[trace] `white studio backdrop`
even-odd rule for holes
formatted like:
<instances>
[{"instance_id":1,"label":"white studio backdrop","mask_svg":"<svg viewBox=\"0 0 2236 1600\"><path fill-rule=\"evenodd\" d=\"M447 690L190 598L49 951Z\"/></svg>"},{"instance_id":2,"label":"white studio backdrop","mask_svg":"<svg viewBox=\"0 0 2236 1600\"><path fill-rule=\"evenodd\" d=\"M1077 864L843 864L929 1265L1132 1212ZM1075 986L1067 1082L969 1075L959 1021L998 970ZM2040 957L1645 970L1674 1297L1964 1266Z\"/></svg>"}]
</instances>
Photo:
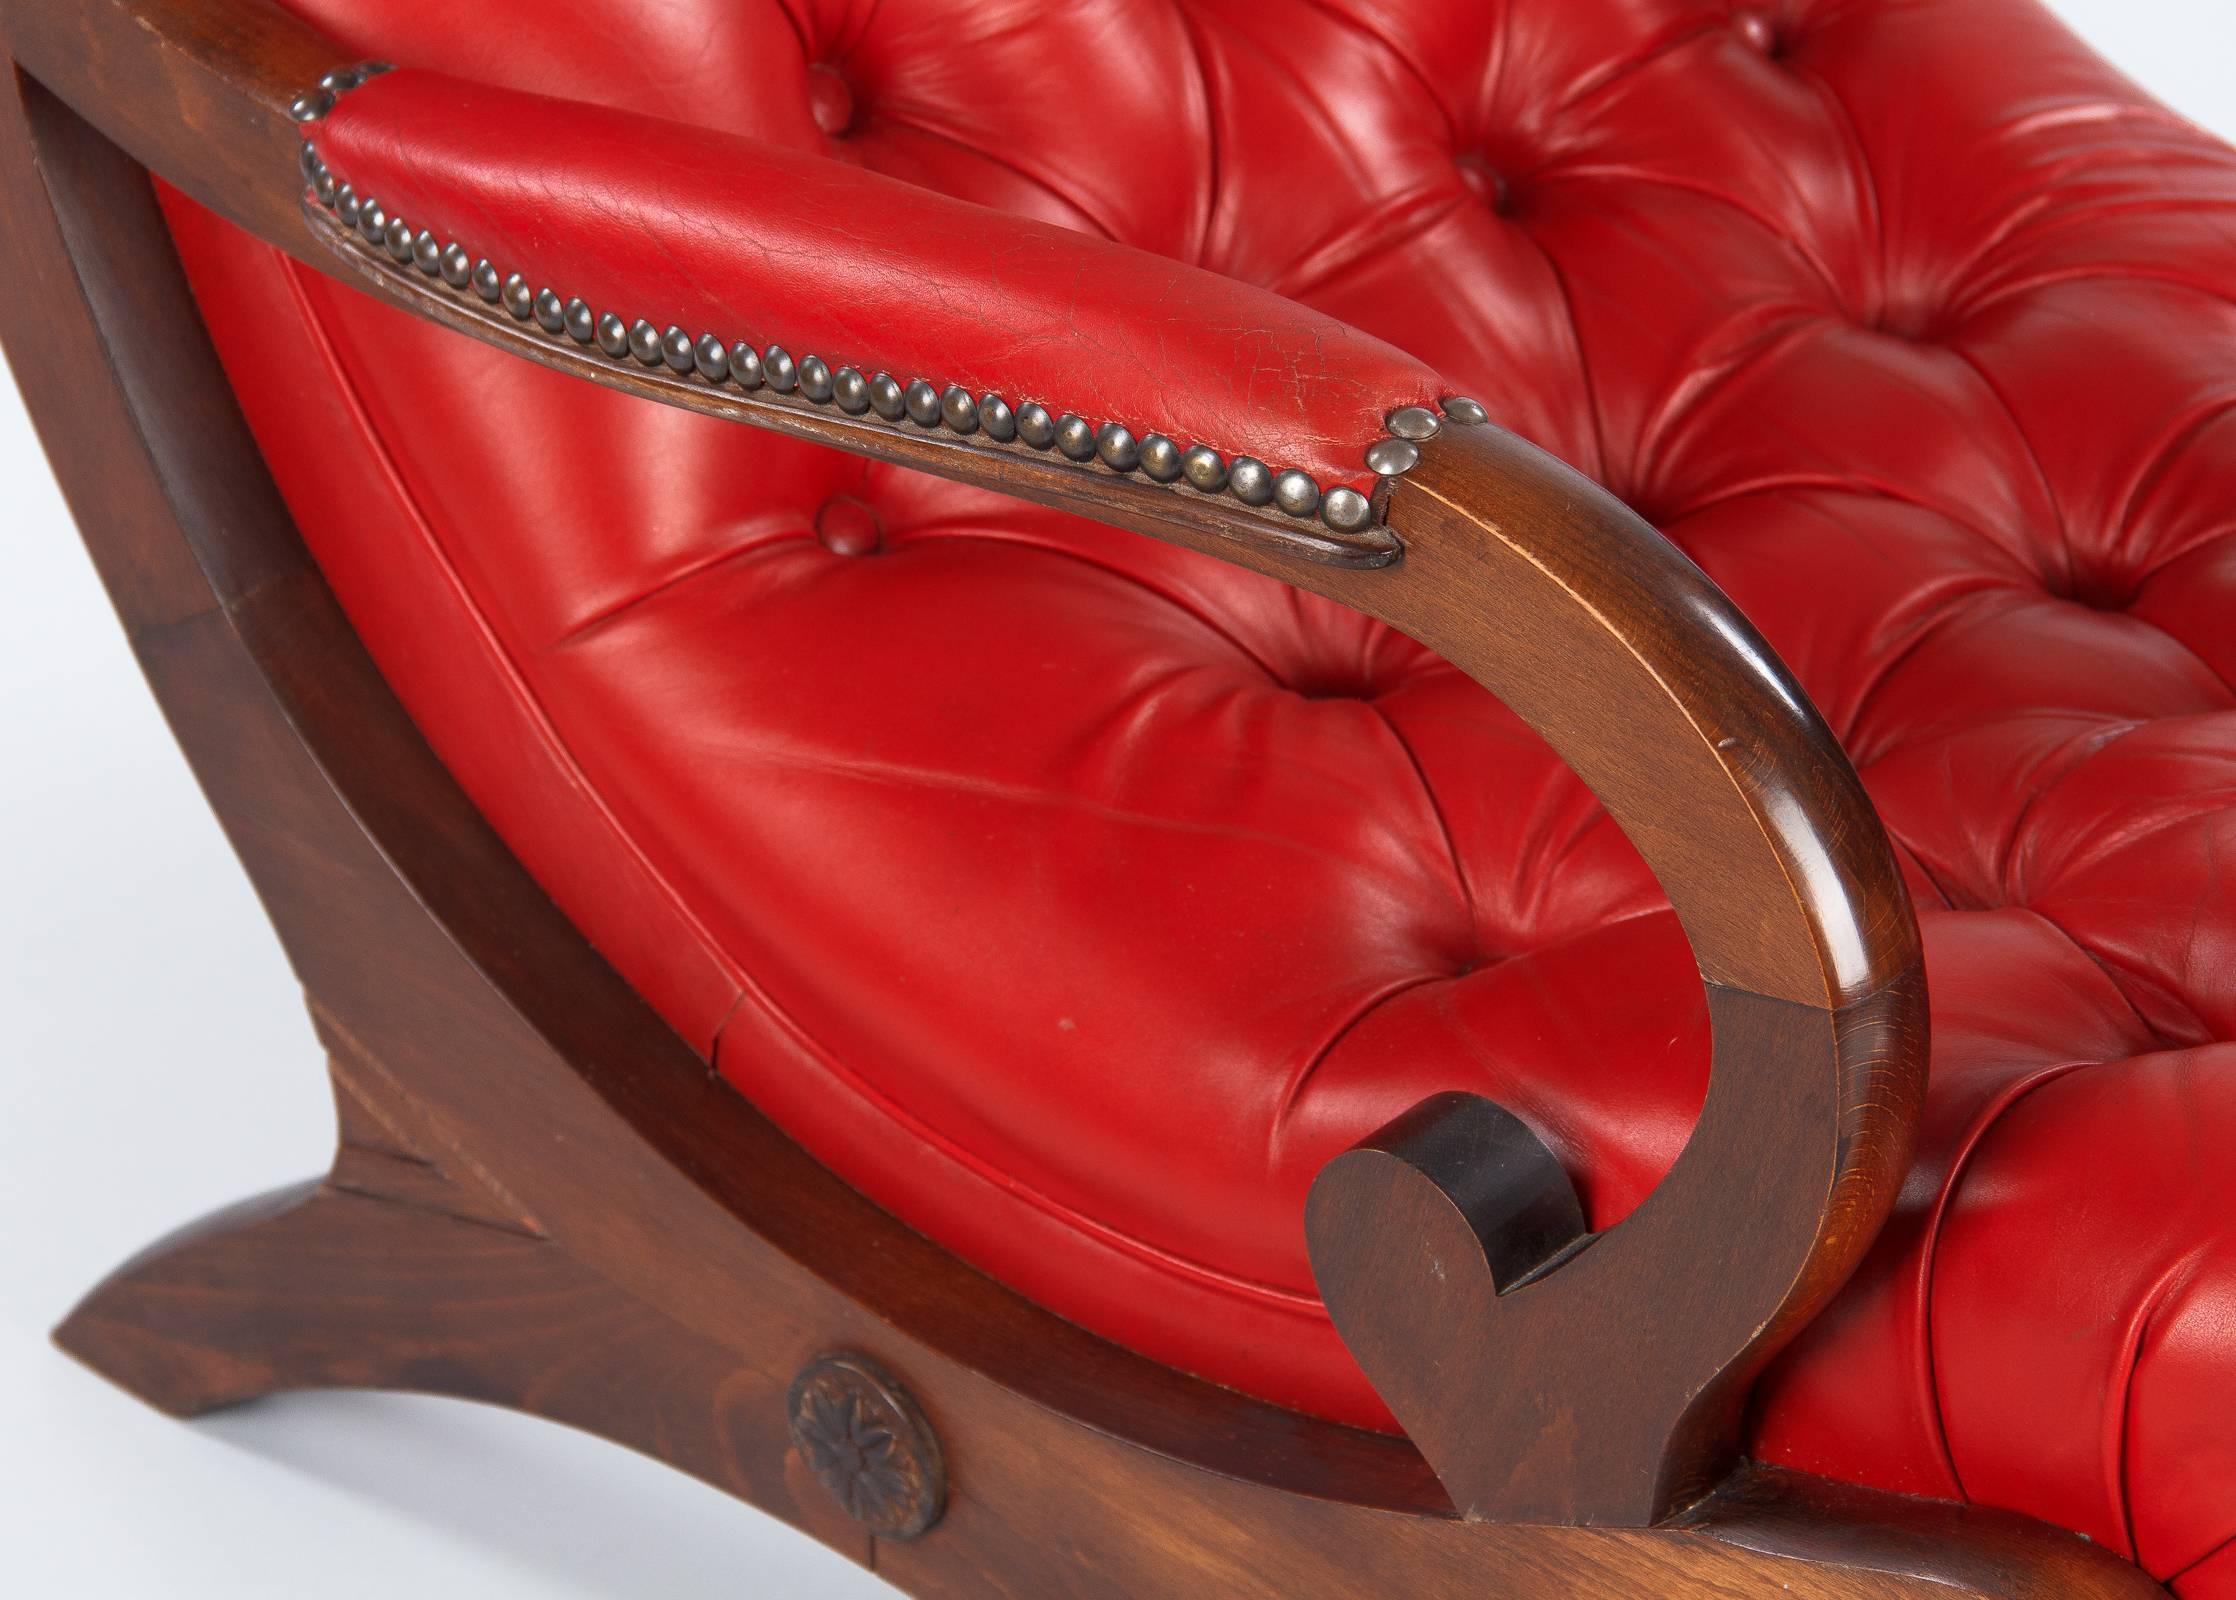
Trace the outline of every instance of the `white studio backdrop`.
<instances>
[{"instance_id":1,"label":"white studio backdrop","mask_svg":"<svg viewBox=\"0 0 2236 1600\"><path fill-rule=\"evenodd\" d=\"M480 1407L394 1395L314 1394L266 1401L187 1426L168 1422L78 1368L46 1343L46 1330L102 1273L160 1234L208 1209L319 1171L331 1146L332 1116L316 1044L273 936L141 682L10 383L0 393L0 1038L0 1593L26 1600L194 1600L270 1596L621 1600L870 1600L893 1592L775 1521L634 1454L551 1425ZM2054 8L2120 66L2192 119L2236 139L2235 17L2226 0L2055 0Z\"/></svg>"}]
</instances>

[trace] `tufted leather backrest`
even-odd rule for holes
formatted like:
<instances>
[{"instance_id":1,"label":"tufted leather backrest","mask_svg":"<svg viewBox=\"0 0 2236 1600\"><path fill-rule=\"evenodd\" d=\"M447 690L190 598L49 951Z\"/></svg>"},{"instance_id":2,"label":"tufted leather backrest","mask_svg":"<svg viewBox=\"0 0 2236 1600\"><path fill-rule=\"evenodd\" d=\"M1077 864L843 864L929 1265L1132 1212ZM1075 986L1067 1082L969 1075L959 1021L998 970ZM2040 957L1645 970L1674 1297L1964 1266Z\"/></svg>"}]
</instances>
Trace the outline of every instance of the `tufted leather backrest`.
<instances>
[{"instance_id":1,"label":"tufted leather backrest","mask_svg":"<svg viewBox=\"0 0 2236 1600\"><path fill-rule=\"evenodd\" d=\"M1511 426L1607 482L1715 568L1732 504L1774 495L1803 529L1866 490L1875 533L1941 568L1926 545L1953 535L2019 585L2148 617L2225 669L2233 646L2181 607L2161 616L2147 590L2168 561L2213 562L2213 511L2168 493L2130 504L2139 453L2167 451L2166 469L2213 454L2219 364L2206 357L2228 314L2213 287L2236 177L2226 150L2146 100L2026 0L1734 7L1712 0L1523 0L1487 5L1024 3L964 7L580 4L554 27L378 0L301 0L296 8L361 49L408 41L412 63L747 133L1191 261L1296 298L1422 355ZM2167 651L2146 634L2067 616L2042 625L2067 644L2108 648L2179 701L2206 687L2190 650ZM2131 438L2121 417L2160 419L2171 405L2199 419L2197 437ZM1801 657L1817 628L1780 619L1757 618Z\"/></svg>"},{"instance_id":2,"label":"tufted leather backrest","mask_svg":"<svg viewBox=\"0 0 2236 1600\"><path fill-rule=\"evenodd\" d=\"M581 4L557 25L520 26L388 0L297 0L297 8L359 50L404 49L414 64L741 131L1199 263L1293 297L1419 354L1512 427L1615 487L1711 571L1795 668L1860 765L1902 774L1965 760L1991 785L2033 762L2078 759L2090 728L2223 710L2236 669L2236 540L2227 521L2236 276L2236 157L2113 74L2030 0L1916 0L1733 7L1714 0L1513 0L1497 5L1031 2L961 7ZM364 363L370 404L395 407L404 468L437 507L473 516L485 488L409 439L487 440L487 461L521 460L512 431L531 408L568 451L506 484L509 505L547 503L556 522L582 482L643 485L650 514L595 546L553 547L539 518L479 518L486 594L535 649L645 585L732 547L742 526L819 505L829 470L802 446L551 386L486 352L430 337L407 372ZM1890 780L1877 789L1923 901L2002 902L2019 818L2007 807L1954 832L1931 796ZM1252 610L1253 581L1209 575L1212 609ZM2149 1005L2194 1030L2200 1006L2151 981ZM1293 637L1255 642L1276 658L1305 647ZM1321 658L1302 677L1349 673Z\"/></svg>"}]
</instances>

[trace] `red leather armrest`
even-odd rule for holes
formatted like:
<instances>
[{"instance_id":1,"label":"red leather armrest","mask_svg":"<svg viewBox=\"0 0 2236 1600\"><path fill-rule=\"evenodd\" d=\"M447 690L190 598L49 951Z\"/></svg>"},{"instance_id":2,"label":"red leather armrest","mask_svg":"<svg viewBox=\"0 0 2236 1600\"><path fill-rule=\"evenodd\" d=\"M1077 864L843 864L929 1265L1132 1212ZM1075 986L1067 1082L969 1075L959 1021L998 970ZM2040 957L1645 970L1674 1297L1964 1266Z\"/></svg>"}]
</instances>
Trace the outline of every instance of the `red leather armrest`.
<instances>
[{"instance_id":1,"label":"red leather armrest","mask_svg":"<svg viewBox=\"0 0 2236 1600\"><path fill-rule=\"evenodd\" d=\"M382 74L346 91L306 131L335 180L506 274L629 321L820 357L827 366L963 388L1107 423L1311 473L1320 486L1372 487L1365 451L1383 437L1393 408L1436 403L1441 387L1428 367L1388 345L1274 294L1143 251L955 200L847 164L697 127L405 69Z\"/></svg>"}]
</instances>

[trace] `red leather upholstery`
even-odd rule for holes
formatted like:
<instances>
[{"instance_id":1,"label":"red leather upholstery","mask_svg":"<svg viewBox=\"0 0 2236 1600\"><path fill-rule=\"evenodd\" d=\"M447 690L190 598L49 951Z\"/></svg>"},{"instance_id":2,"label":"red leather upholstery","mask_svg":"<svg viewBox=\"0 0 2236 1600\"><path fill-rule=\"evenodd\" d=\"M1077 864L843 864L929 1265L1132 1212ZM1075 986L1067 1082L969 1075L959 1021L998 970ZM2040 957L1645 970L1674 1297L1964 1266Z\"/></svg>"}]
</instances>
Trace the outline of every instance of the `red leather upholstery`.
<instances>
[{"instance_id":1,"label":"red leather upholstery","mask_svg":"<svg viewBox=\"0 0 2236 1600\"><path fill-rule=\"evenodd\" d=\"M773 141L1231 274L1389 340L1639 505L1734 595L1799 674L1865 773L1920 901L1934 1005L1934 1080L1914 1179L1874 1256L1762 1388L1757 1453L1857 1481L2020 1508L2131 1555L2195 1600L2236 1592L2236 723L2236 156L2147 101L2026 0L1820 0L1737 10L1706 0L1227 0L831 8L717 1L428 11L405 0L295 0L354 50ZM1133 536L574 384L376 307L173 204L180 242L251 419L338 592L427 733L543 883L679 1029L811 1150L899 1214L1055 1309L1167 1361L1338 1418L1378 1414L1310 1296L1299 1228L1303 1188L1322 1159L1431 1090L1478 1089L1526 1115L1571 1162L1597 1225L1631 1208L1680 1148L1702 1092L1706 1024L1682 939L1635 856L1566 771L1508 715L1411 643L1336 607Z\"/></svg>"},{"instance_id":2,"label":"red leather upholstery","mask_svg":"<svg viewBox=\"0 0 2236 1600\"><path fill-rule=\"evenodd\" d=\"M348 92L329 116L305 129L336 173L410 222L592 304L700 332L908 377L920 375L1076 412L1310 472L1321 485L1373 486L1363 455L1394 405L1435 404L1443 391L1425 365L1345 324L1238 280L1033 219L1006 217L823 155L567 100L510 92L405 67Z\"/></svg>"}]
</instances>

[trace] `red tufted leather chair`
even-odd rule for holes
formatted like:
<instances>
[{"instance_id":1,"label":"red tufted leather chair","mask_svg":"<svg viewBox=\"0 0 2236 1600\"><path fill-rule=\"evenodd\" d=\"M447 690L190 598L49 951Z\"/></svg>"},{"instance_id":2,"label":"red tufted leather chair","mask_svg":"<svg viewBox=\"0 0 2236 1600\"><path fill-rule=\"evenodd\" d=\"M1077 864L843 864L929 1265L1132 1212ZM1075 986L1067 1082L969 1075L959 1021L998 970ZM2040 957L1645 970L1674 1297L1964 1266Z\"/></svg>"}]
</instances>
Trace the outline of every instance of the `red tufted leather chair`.
<instances>
[{"instance_id":1,"label":"red tufted leather chair","mask_svg":"<svg viewBox=\"0 0 2236 1600\"><path fill-rule=\"evenodd\" d=\"M1888 979L1886 1092L1839 1054L1843 1115L1878 1116L1929 1031L1929 1086L1838 1170L1900 1180L1818 1230L1826 1277L1729 1369L1751 1483L1839 1482L1778 1525L1892 1527L1922 1500L2009 1511L2085 1537L2115 1566L2048 1535L1973 1593L2113 1593L2138 1570L2190 1600L2236 1596L2236 781L2236 155L2149 101L2028 0L1498 0L1494 3L707 4L432 10L400 0L288 0L289 27L250 7L76 0L5 8L28 75L157 172L162 220L262 461L356 637L481 820L664 1024L831 1175L1023 1299L1149 1361L1253 1398L1251 1426L1324 1443L1406 1424L1461 1510L1498 1520L1435 1419L1474 1412L1367 1357L1369 1312L1329 1314L1341 1250L1304 1226L1313 1178L1354 1145L1434 1177L1428 1147L1375 1132L1449 1090L1514 1114L1466 1148L1556 1158L1591 1237L1612 1238L1678 1163L1729 1031L1704 926L1662 862L1691 771L1663 745L1584 757L1572 732L1629 705L1578 655L1557 724L1376 617L1282 581L1297 562L1363 575L1422 563L1399 497L1456 498L1454 471L1539 485L1530 506L1602 504L1504 429L1595 480L1700 568L1610 544L1593 580L1651 590L1683 624L1613 625L1656 681L1727 655L1855 768L1737 721L1715 748L1797 801L1889 964L1835 982L1832 1015ZM165 50L230 83L237 59L401 62L300 90L301 169L162 158L221 96L171 70L176 108L116 105L122 14L157 13ZM1672 1565L1533 1581L1540 1527L1476 1569L1497 1593L1880 1593L1917 1564L1788 1541L1779 1573L1726 1574L1677 1533L1703 1484L1679 1477L1645 1514ZM981 1556L973 1592L1176 1593L1151 1569L1035 1580ZM450 1138L389 1107L382 1135L453 1174ZM1947 1521L1923 1547L2003 1551L2017 1520ZM1909 1010L1907 891L1931 1011ZM935 1395L888 1427L951 1436ZM1468 1591L1390 1557L1405 1593ZM1528 649L1522 597L1484 649Z\"/></svg>"}]
</instances>

